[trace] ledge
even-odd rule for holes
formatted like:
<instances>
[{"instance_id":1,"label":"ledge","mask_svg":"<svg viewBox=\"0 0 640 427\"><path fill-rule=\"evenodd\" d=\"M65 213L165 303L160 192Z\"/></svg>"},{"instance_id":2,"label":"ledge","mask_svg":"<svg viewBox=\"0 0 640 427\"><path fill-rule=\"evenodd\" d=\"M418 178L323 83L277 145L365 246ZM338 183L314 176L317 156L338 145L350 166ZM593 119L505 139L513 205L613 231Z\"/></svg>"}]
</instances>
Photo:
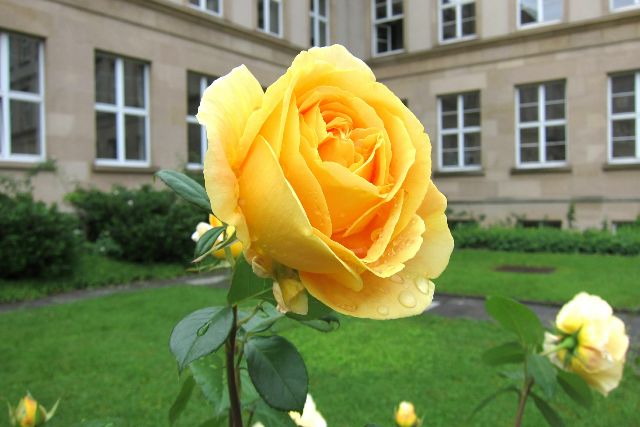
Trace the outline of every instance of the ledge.
<instances>
[{"instance_id":1,"label":"ledge","mask_svg":"<svg viewBox=\"0 0 640 427\"><path fill-rule=\"evenodd\" d=\"M602 170L607 171L619 171L636 170L640 170L640 162L636 163L607 163L603 164L602 169Z\"/></svg>"},{"instance_id":2,"label":"ledge","mask_svg":"<svg viewBox=\"0 0 640 427\"><path fill-rule=\"evenodd\" d=\"M10 170L25 171L37 169L40 164L41 166L42 161L31 162L29 161L0 161L0 170Z\"/></svg>"},{"instance_id":3,"label":"ledge","mask_svg":"<svg viewBox=\"0 0 640 427\"><path fill-rule=\"evenodd\" d=\"M452 171L438 170L434 170L432 174L433 177L441 178L442 177L472 177L485 176L484 170L458 170Z\"/></svg>"},{"instance_id":4,"label":"ledge","mask_svg":"<svg viewBox=\"0 0 640 427\"><path fill-rule=\"evenodd\" d=\"M559 167L545 167L523 168L510 168L510 174L513 175L543 174L569 173L573 172L571 166L561 166Z\"/></svg>"},{"instance_id":5,"label":"ledge","mask_svg":"<svg viewBox=\"0 0 640 427\"><path fill-rule=\"evenodd\" d=\"M124 166L108 166L98 165L92 164L92 171L96 173L103 173L126 174L153 174L159 170L159 167L155 166L142 167Z\"/></svg>"}]
</instances>

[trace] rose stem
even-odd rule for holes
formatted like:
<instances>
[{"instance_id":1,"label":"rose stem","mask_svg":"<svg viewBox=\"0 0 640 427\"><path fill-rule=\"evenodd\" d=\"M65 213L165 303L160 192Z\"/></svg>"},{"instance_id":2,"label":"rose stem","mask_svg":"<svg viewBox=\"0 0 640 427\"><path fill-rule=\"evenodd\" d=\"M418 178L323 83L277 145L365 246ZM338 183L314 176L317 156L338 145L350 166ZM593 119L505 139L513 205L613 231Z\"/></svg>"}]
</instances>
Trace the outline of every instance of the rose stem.
<instances>
[{"instance_id":1,"label":"rose stem","mask_svg":"<svg viewBox=\"0 0 640 427\"><path fill-rule=\"evenodd\" d=\"M524 416L524 411L529 394L534 382L533 379L527 379L524 383L520 394L520 398L515 422L514 427L520 427L522 422L523 414Z\"/></svg>"},{"instance_id":2,"label":"rose stem","mask_svg":"<svg viewBox=\"0 0 640 427\"><path fill-rule=\"evenodd\" d=\"M231 330L225 347L226 351L226 362L227 380L230 403L230 408L229 412L230 416L229 425L231 427L243 427L241 410L238 389L237 378L235 368L236 336L237 328L236 324L237 320L237 306L234 305L232 309L233 311L233 321Z\"/></svg>"}]
</instances>

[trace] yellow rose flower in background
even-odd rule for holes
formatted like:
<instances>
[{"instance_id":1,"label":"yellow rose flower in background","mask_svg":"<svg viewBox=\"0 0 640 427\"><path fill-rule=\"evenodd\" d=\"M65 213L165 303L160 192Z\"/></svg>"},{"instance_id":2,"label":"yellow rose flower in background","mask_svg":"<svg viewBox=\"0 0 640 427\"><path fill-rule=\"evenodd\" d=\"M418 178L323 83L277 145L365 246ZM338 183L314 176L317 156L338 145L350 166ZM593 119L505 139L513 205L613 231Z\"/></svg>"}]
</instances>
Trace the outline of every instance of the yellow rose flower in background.
<instances>
[{"instance_id":1,"label":"yellow rose flower in background","mask_svg":"<svg viewBox=\"0 0 640 427\"><path fill-rule=\"evenodd\" d=\"M395 414L395 418L396 424L400 427L413 427L417 425L418 419L415 410L414 406L411 402L404 401L399 404Z\"/></svg>"},{"instance_id":2,"label":"yellow rose flower in background","mask_svg":"<svg viewBox=\"0 0 640 427\"><path fill-rule=\"evenodd\" d=\"M314 297L337 311L351 316L381 319L404 317L421 313L432 301L434 285L430 280L439 276L447 264L454 244L445 217L446 200L431 180L430 142L419 120L386 86L378 82L366 64L353 56L341 45L303 51L296 57L288 71L264 92L259 83L245 66L240 66L216 81L204 92L197 118L206 127L209 144L204 167L205 186L214 212L222 221L235 227L246 257L259 270L274 275L274 271L285 269ZM283 290L282 294L300 295L294 291Z\"/></svg>"},{"instance_id":3,"label":"yellow rose flower in background","mask_svg":"<svg viewBox=\"0 0 640 427\"><path fill-rule=\"evenodd\" d=\"M45 408L38 403L30 394L28 394L20 400L15 410L9 407L9 414L12 424L17 427L35 427L43 425L53 417L56 411L59 401L55 403L51 411L47 412Z\"/></svg>"},{"instance_id":4,"label":"yellow rose flower in background","mask_svg":"<svg viewBox=\"0 0 640 427\"><path fill-rule=\"evenodd\" d=\"M223 224L213 215L209 215L209 223L201 222L197 224L196 229L190 238L195 242L198 242L201 237L208 231L215 227L221 226ZM230 246L231 252L234 257L238 256L242 250L242 244L239 242L235 242ZM224 248L213 253L216 258L223 259L225 258ZM227 227L227 234L231 234L235 231L234 227ZM224 239L224 235L220 235L215 243L220 243Z\"/></svg>"},{"instance_id":5,"label":"yellow rose flower in background","mask_svg":"<svg viewBox=\"0 0 640 427\"><path fill-rule=\"evenodd\" d=\"M289 412L289 417L295 422L297 426L302 427L327 427L327 423L321 414L316 408L315 402L310 394L307 394L307 396L303 410L303 414L293 411Z\"/></svg>"},{"instance_id":6,"label":"yellow rose flower in background","mask_svg":"<svg viewBox=\"0 0 640 427\"><path fill-rule=\"evenodd\" d=\"M562 368L580 375L590 386L606 396L609 392L617 387L622 377L626 354L629 344L629 338L626 333L624 324L618 317L614 316L611 306L605 301L599 297L582 292L577 295L569 302L562 307L557 316L555 326L560 334L556 335L545 333L544 352L551 352L550 357L553 363ZM569 342L572 347L553 352L553 348L564 342Z\"/></svg>"}]
</instances>

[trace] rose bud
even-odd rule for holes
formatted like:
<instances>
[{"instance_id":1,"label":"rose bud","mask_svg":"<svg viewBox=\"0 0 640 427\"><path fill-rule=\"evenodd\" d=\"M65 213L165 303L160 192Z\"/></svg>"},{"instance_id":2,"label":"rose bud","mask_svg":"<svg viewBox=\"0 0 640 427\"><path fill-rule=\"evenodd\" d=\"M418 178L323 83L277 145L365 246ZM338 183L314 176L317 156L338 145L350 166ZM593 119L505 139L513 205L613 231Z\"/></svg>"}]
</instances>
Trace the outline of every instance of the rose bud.
<instances>
[{"instance_id":1,"label":"rose bud","mask_svg":"<svg viewBox=\"0 0 640 427\"><path fill-rule=\"evenodd\" d=\"M395 414L395 418L396 424L400 427L413 427L417 425L418 421L413 404L406 401L404 401L399 404Z\"/></svg>"},{"instance_id":2,"label":"rose bud","mask_svg":"<svg viewBox=\"0 0 640 427\"><path fill-rule=\"evenodd\" d=\"M10 409L10 416L12 424L17 427L34 427L43 425L53 417L57 408L59 401L54 405L51 411L47 412L45 408L38 403L30 394L28 394L20 400L15 410Z\"/></svg>"},{"instance_id":3,"label":"rose bud","mask_svg":"<svg viewBox=\"0 0 640 427\"><path fill-rule=\"evenodd\" d=\"M215 227L221 226L223 224L213 215L209 215L209 223L201 222L197 224L196 229L190 238L195 242L198 242L201 237L208 231ZM230 246L231 252L233 257L237 257L242 250L242 244L239 242L235 242ZM213 255L217 258L224 259L226 256L223 248L214 252ZM226 236L229 236L235 232L235 228L232 226L228 226L226 230ZM221 243L225 237L225 232L217 238L216 243Z\"/></svg>"},{"instance_id":4,"label":"rose bud","mask_svg":"<svg viewBox=\"0 0 640 427\"><path fill-rule=\"evenodd\" d=\"M311 395L307 393L307 396L303 410L303 414L293 411L289 412L289 415L296 425L300 427L327 427L327 424L321 413L317 411L315 403Z\"/></svg>"}]
</instances>

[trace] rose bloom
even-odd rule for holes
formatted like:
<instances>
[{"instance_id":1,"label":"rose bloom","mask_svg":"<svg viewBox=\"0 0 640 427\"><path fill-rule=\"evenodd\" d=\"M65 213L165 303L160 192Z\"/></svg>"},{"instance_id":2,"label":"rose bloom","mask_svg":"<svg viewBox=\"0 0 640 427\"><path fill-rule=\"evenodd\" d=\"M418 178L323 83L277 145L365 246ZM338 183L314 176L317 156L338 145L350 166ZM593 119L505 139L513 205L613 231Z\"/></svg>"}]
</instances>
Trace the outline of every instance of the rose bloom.
<instances>
[{"instance_id":1,"label":"rose bloom","mask_svg":"<svg viewBox=\"0 0 640 427\"><path fill-rule=\"evenodd\" d=\"M205 183L213 211L218 218L235 227L246 257L256 272L272 276L280 288L293 286L293 290L282 289L282 296L292 295L300 301L298 287L337 311L351 316L382 319L403 317L421 313L432 301L434 285L430 280L438 277L447 265L453 246L445 215L446 200L431 180L431 145L422 125L412 112L385 86L377 81L365 63L351 55L342 45L303 51L296 57L288 71L264 92L259 83L245 66L240 66L216 81L204 92L197 118L206 128L209 143L204 166ZM304 314L306 305L289 309Z\"/></svg>"},{"instance_id":2,"label":"rose bloom","mask_svg":"<svg viewBox=\"0 0 640 427\"><path fill-rule=\"evenodd\" d=\"M400 427L412 427L416 425L418 420L415 411L413 404L409 402L402 401L396 411L395 418L396 424Z\"/></svg>"},{"instance_id":3,"label":"rose bloom","mask_svg":"<svg viewBox=\"0 0 640 427\"><path fill-rule=\"evenodd\" d=\"M629 344L629 338L625 331L625 325L618 317L614 316L610 305L599 297L582 292L577 295L569 302L562 307L556 318L556 328L560 334L556 335L545 333L544 351L549 351L572 335L575 339L575 347L560 350L551 354L551 359L557 366L580 375L590 386L606 396L610 391L617 387L622 377L626 354Z\"/></svg>"},{"instance_id":4,"label":"rose bloom","mask_svg":"<svg viewBox=\"0 0 640 427\"><path fill-rule=\"evenodd\" d=\"M327 427L327 423L321 414L316 408L315 402L310 394L307 394L307 396L303 410L303 414L293 411L289 412L290 418L294 421L297 426L302 427Z\"/></svg>"}]
</instances>

